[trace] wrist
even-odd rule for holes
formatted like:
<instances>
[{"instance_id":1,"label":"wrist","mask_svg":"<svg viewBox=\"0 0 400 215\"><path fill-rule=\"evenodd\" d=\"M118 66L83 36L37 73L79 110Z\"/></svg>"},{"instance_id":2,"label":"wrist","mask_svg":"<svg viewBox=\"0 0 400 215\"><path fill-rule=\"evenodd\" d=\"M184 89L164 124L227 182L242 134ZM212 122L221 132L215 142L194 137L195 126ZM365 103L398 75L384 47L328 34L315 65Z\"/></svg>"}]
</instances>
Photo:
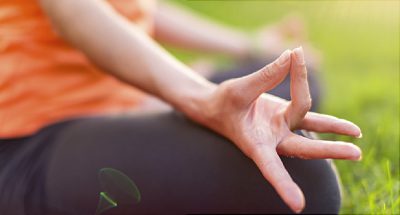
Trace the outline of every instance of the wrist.
<instances>
[{"instance_id":1,"label":"wrist","mask_svg":"<svg viewBox=\"0 0 400 215\"><path fill-rule=\"evenodd\" d=\"M189 87L185 87L179 90L181 92L177 97L177 102L174 102L173 106L178 110L185 114L189 118L194 121L198 123L203 124L207 121L207 113L209 109L210 101L214 92L217 87L217 85L206 80L202 81L193 84Z\"/></svg>"},{"instance_id":2,"label":"wrist","mask_svg":"<svg viewBox=\"0 0 400 215\"><path fill-rule=\"evenodd\" d=\"M257 58L263 55L264 51L261 41L260 36L256 33L250 33L243 36L240 44L240 48L238 53L235 57L239 59L250 59Z\"/></svg>"}]
</instances>

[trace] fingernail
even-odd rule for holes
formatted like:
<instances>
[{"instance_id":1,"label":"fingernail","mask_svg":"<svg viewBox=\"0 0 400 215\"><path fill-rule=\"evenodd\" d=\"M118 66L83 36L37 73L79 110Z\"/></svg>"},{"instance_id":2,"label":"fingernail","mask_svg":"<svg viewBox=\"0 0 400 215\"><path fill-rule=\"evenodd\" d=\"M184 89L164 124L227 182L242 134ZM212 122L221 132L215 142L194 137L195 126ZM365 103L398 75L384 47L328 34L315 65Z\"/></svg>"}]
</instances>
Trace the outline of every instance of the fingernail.
<instances>
[{"instance_id":1,"label":"fingernail","mask_svg":"<svg viewBox=\"0 0 400 215\"><path fill-rule=\"evenodd\" d=\"M353 157L356 159L353 159L358 161L361 160L361 156L362 157L360 152L354 152L355 156Z\"/></svg>"},{"instance_id":2,"label":"fingernail","mask_svg":"<svg viewBox=\"0 0 400 215\"><path fill-rule=\"evenodd\" d=\"M360 134L355 138L362 138L363 135L360 131Z\"/></svg>"},{"instance_id":3,"label":"fingernail","mask_svg":"<svg viewBox=\"0 0 400 215\"><path fill-rule=\"evenodd\" d=\"M353 153L352 158L352 160L356 160L357 161L361 160L362 156L362 153L360 149L356 150L358 149L353 149L352 155Z\"/></svg>"},{"instance_id":4,"label":"fingernail","mask_svg":"<svg viewBox=\"0 0 400 215\"><path fill-rule=\"evenodd\" d=\"M283 65L289 60L291 51L289 50L285 50L287 51L284 51L278 59L278 63L279 65Z\"/></svg>"},{"instance_id":5,"label":"fingernail","mask_svg":"<svg viewBox=\"0 0 400 215\"><path fill-rule=\"evenodd\" d=\"M299 47L294 49L293 51L295 55L296 61L301 64L304 64L305 63L304 56L303 48L301 46Z\"/></svg>"}]
</instances>

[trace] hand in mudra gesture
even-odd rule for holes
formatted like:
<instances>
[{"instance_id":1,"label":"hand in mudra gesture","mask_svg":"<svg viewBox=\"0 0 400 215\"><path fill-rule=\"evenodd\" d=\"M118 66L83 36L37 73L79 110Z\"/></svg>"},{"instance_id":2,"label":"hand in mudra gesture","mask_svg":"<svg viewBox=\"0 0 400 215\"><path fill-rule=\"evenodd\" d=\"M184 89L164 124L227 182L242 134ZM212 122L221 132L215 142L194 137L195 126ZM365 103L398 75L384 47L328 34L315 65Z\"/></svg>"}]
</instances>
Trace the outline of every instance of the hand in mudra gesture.
<instances>
[{"instance_id":1,"label":"hand in mudra gesture","mask_svg":"<svg viewBox=\"0 0 400 215\"><path fill-rule=\"evenodd\" d=\"M308 112L311 106L311 101L307 79L307 72L302 48L297 48L292 51L286 50L277 60L258 71L242 78L232 79L222 83L209 94L203 107L203 117L196 120L225 136L235 143L244 153L254 161L264 176L271 184L284 201L294 212L300 212L305 206L303 193L287 172L278 155L291 156L308 159L322 159L327 158L357 160L361 158L361 150L356 146L350 143L335 141L314 140L303 137L294 133L293 130L301 129L319 132L326 132L347 135L357 137L362 136L359 128L351 122L326 115ZM290 71L291 77L291 102L264 93L278 85Z\"/></svg>"}]
</instances>

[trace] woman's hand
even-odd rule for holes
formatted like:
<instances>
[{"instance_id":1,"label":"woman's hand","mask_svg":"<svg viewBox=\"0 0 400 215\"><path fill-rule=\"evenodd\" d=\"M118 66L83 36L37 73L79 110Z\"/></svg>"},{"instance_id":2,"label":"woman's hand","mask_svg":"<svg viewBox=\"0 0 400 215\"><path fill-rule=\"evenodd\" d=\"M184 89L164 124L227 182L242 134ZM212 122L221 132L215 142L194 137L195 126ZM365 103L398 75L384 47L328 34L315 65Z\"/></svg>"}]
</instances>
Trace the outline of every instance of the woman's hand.
<instances>
[{"instance_id":1,"label":"woman's hand","mask_svg":"<svg viewBox=\"0 0 400 215\"><path fill-rule=\"evenodd\" d=\"M253 160L267 180L271 183L282 198L294 212L299 212L305 207L305 201L302 192L287 172L278 155L292 156L309 159L322 159L327 158L357 160L361 159L361 152L358 147L350 143L334 141L312 140L293 133L294 129L302 129L319 132L327 132L348 135L356 137L362 136L359 128L351 122L330 116L309 112L311 101L307 79L307 72L302 48L297 48L292 51L287 50L274 62L254 73L241 78L229 80L216 87L204 102L202 116L191 117L230 139L248 156ZM290 102L264 93L278 85L290 71L291 75L291 95L292 99Z\"/></svg>"},{"instance_id":2,"label":"woman's hand","mask_svg":"<svg viewBox=\"0 0 400 215\"><path fill-rule=\"evenodd\" d=\"M263 174L292 209L298 213L304 206L304 198L300 190L288 174L279 158L278 154L308 158L337 158L358 160L361 155L360 149L349 143L312 140L291 133L295 129L303 129L321 132L330 132L360 137L360 129L350 122L323 115L308 113L311 103L309 94L305 64L302 49L287 51L276 61L257 72L241 78L227 81L217 86L196 74L189 68L171 56L135 25L114 12L106 2L100 1L58 0L40 0L42 7L49 17L53 25L63 38L85 53L91 61L108 73L131 85L162 99L194 120L218 132L231 140L248 156L257 164ZM263 93L275 87L291 71L292 101L288 102Z\"/></svg>"},{"instance_id":3,"label":"woman's hand","mask_svg":"<svg viewBox=\"0 0 400 215\"><path fill-rule=\"evenodd\" d=\"M280 53L288 47L291 47L295 44L302 44L307 60L307 65L315 68L320 66L322 60L322 56L318 49L315 48L310 42L307 34L308 30L305 22L302 16L294 14L289 14L282 19L275 23L271 25L267 25L261 28L256 32L255 37L251 39L253 45L252 50L252 54L265 59L266 56L273 57L279 56Z\"/></svg>"}]
</instances>

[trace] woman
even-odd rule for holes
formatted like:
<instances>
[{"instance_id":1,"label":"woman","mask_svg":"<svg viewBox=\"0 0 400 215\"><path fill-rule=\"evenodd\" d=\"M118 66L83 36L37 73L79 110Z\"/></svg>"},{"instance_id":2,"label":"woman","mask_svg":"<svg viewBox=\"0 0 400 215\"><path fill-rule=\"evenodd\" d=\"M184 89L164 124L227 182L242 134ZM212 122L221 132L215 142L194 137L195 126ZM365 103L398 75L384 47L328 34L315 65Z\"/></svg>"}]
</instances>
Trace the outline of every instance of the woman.
<instances>
[{"instance_id":1,"label":"woman","mask_svg":"<svg viewBox=\"0 0 400 215\"><path fill-rule=\"evenodd\" d=\"M51 0L32 1L28 0L7 0L1 2L2 45L0 57L2 67L0 87L1 151L0 189L1 193L0 208L3 214L95 214L101 188L97 175L102 168L109 167L122 171L136 183L142 195L142 201L136 205L127 205L112 201L116 207L114 213L195 213L220 212L224 213L255 212L324 212L337 213L340 203L338 187L335 175L326 160L307 161L281 157L277 155L313 159L327 158L357 160L361 158L361 149L350 143L309 139L294 133L296 129L342 134L357 137L361 136L361 130L351 122L325 115L308 112L311 106L304 53L301 48L285 51L273 62L259 70L246 76L225 81L218 85L208 81L172 57L152 39L151 34L158 40L193 49L228 54L237 58L248 56L254 49L249 39L241 33L218 27L185 14L178 15L179 19L168 16L174 8L165 8L155 12L155 2L142 0L109 1ZM151 94L167 103L179 112L169 112L141 114L128 114L148 109L149 100L145 93ZM290 72L291 102L263 93L275 88ZM185 25L182 18L197 25ZM192 123L178 113L181 113L200 126ZM228 139L215 135L213 131Z\"/></svg>"}]
</instances>

